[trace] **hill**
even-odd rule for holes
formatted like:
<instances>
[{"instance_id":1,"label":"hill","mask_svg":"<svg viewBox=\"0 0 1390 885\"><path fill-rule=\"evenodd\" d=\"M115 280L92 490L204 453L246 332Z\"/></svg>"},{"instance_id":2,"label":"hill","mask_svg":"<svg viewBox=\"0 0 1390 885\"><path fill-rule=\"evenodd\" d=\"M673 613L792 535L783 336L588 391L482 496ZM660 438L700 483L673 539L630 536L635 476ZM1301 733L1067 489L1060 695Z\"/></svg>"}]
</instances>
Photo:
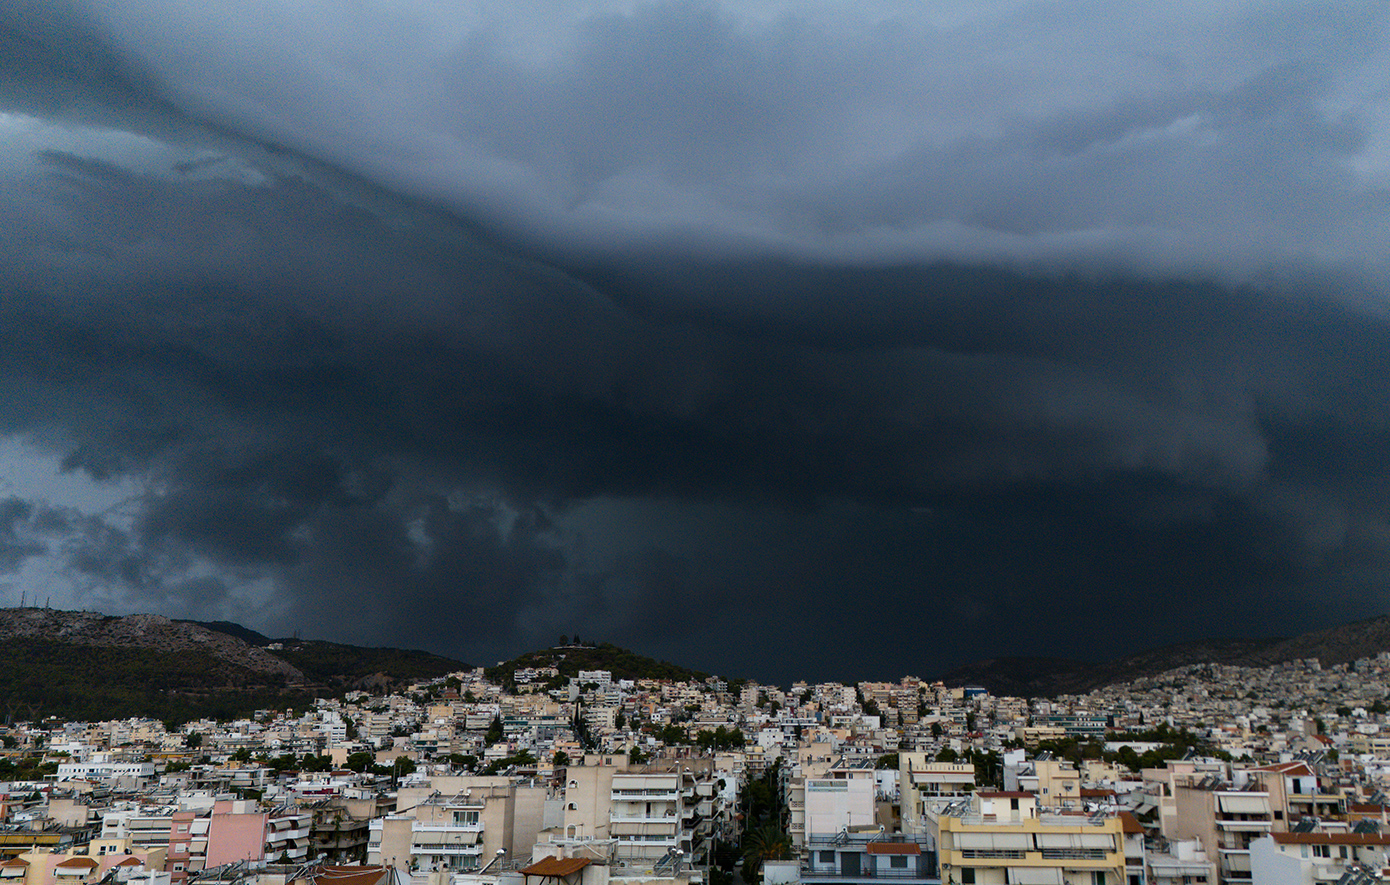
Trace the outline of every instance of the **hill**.
<instances>
[{"instance_id":1,"label":"hill","mask_svg":"<svg viewBox=\"0 0 1390 885\"><path fill-rule=\"evenodd\" d=\"M317 640L286 640L278 640L284 649L273 649L269 652L293 666L314 682L346 689L366 687L366 683L379 684L383 678L397 683L437 678L449 673L471 668L468 664L424 651L381 647L362 647Z\"/></svg>"},{"instance_id":2,"label":"hill","mask_svg":"<svg viewBox=\"0 0 1390 885\"><path fill-rule=\"evenodd\" d=\"M304 706L316 696L330 695L354 688L389 689L405 682L434 677L467 667L463 663L424 652L350 646L324 642L287 640L284 650L275 651L259 646L272 642L257 632L226 622L203 624L144 614L120 617L95 613L32 608L0 609L0 703L8 719L49 717L88 721L141 716L179 720L207 717L230 718L268 707Z\"/></svg>"},{"instance_id":3,"label":"hill","mask_svg":"<svg viewBox=\"0 0 1390 885\"><path fill-rule=\"evenodd\" d=\"M608 670L615 679L664 679L676 681L708 679L710 675L692 669L647 657L605 642L597 645L566 645L524 654L512 660L486 669L487 677L511 683L517 669L555 667L562 678L573 677L581 670Z\"/></svg>"},{"instance_id":4,"label":"hill","mask_svg":"<svg viewBox=\"0 0 1390 885\"><path fill-rule=\"evenodd\" d=\"M272 639L258 632L232 622L224 621L201 622L185 620L180 622L198 626L214 632L222 633L239 639L253 646L262 647L272 643Z\"/></svg>"},{"instance_id":5,"label":"hill","mask_svg":"<svg viewBox=\"0 0 1390 885\"><path fill-rule=\"evenodd\" d=\"M1035 697L1075 694L1193 664L1213 663L1252 667L1261 667L1303 658L1317 658L1325 665L1342 664L1390 650L1390 615L1377 617L1290 637L1200 640L1159 647L1110 661L1094 662L1036 657L991 658L959 667L937 677L948 685L981 685L995 694Z\"/></svg>"}]
</instances>

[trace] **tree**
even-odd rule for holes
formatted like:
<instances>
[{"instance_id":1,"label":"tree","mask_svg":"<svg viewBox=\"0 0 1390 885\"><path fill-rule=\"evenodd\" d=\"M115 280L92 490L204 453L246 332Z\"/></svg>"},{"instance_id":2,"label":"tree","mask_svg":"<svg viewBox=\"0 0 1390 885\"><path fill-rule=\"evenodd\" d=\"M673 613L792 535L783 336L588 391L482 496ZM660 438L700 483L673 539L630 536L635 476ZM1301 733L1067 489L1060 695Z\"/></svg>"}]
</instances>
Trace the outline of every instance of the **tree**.
<instances>
[{"instance_id":1,"label":"tree","mask_svg":"<svg viewBox=\"0 0 1390 885\"><path fill-rule=\"evenodd\" d=\"M899 767L899 753L888 753L879 757L875 765L876 769L892 770Z\"/></svg>"},{"instance_id":2,"label":"tree","mask_svg":"<svg viewBox=\"0 0 1390 885\"><path fill-rule=\"evenodd\" d=\"M641 751L640 747L633 746L629 752L629 763L635 765L642 764L649 761L649 757Z\"/></svg>"},{"instance_id":3,"label":"tree","mask_svg":"<svg viewBox=\"0 0 1390 885\"><path fill-rule=\"evenodd\" d=\"M204 739L202 734L195 732L190 732L184 739L184 747L191 749L196 749L201 747Z\"/></svg>"},{"instance_id":4,"label":"tree","mask_svg":"<svg viewBox=\"0 0 1390 885\"><path fill-rule=\"evenodd\" d=\"M571 761L569 755L565 752L561 750L556 750L552 759L552 763L554 767L564 767L569 765Z\"/></svg>"},{"instance_id":5,"label":"tree","mask_svg":"<svg viewBox=\"0 0 1390 885\"><path fill-rule=\"evenodd\" d=\"M666 724L657 735L658 739L662 744L670 746L682 744L689 744L690 740L685 730L674 724Z\"/></svg>"},{"instance_id":6,"label":"tree","mask_svg":"<svg viewBox=\"0 0 1390 885\"><path fill-rule=\"evenodd\" d=\"M934 738L940 738L943 734L943 728L940 722L933 722L931 725L931 733Z\"/></svg>"},{"instance_id":7,"label":"tree","mask_svg":"<svg viewBox=\"0 0 1390 885\"><path fill-rule=\"evenodd\" d=\"M744 840L744 852L743 877L746 882L760 881L762 863L771 860L784 860L790 858L792 848L790 836L779 829L774 822L769 822L745 834Z\"/></svg>"},{"instance_id":8,"label":"tree","mask_svg":"<svg viewBox=\"0 0 1390 885\"><path fill-rule=\"evenodd\" d=\"M484 735L485 745L490 746L500 741L504 735L504 730L499 716L495 716Z\"/></svg>"},{"instance_id":9,"label":"tree","mask_svg":"<svg viewBox=\"0 0 1390 885\"><path fill-rule=\"evenodd\" d=\"M352 771L360 773L365 772L368 767L375 764L375 754L367 751L361 751L350 754L345 761L345 768Z\"/></svg>"}]
</instances>

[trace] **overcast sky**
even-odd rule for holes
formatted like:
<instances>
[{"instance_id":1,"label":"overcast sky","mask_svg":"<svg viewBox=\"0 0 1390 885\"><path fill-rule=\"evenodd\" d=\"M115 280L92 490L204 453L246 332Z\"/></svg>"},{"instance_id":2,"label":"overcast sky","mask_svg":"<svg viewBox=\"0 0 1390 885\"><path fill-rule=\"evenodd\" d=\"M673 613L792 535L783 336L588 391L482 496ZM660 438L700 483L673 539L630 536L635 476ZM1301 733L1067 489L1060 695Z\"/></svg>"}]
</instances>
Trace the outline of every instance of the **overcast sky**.
<instances>
[{"instance_id":1,"label":"overcast sky","mask_svg":"<svg viewBox=\"0 0 1390 885\"><path fill-rule=\"evenodd\" d=\"M0 602L235 620L267 633L425 648L486 664L576 633L727 675L773 680L929 676L969 660L1008 653L1099 658L1186 638L1290 634L1387 611L1390 558L1390 4L941 2L374 2L118 3L0 0Z\"/></svg>"}]
</instances>

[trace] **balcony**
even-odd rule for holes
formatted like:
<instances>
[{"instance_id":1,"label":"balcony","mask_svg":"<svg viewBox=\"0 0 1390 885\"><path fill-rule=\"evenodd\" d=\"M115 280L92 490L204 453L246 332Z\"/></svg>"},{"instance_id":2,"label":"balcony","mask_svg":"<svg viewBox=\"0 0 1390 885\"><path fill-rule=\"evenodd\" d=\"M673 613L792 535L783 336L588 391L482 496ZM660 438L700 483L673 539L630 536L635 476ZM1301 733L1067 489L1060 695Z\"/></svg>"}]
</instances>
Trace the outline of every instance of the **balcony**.
<instances>
[{"instance_id":1,"label":"balcony","mask_svg":"<svg viewBox=\"0 0 1390 885\"><path fill-rule=\"evenodd\" d=\"M271 830L267 834L267 841L272 843L284 841L290 839L303 839L308 838L310 832L310 828L307 824L293 829Z\"/></svg>"},{"instance_id":2,"label":"balcony","mask_svg":"<svg viewBox=\"0 0 1390 885\"><path fill-rule=\"evenodd\" d=\"M1346 873L1348 868L1344 864L1328 862L1328 863L1313 864L1313 877L1315 881L1330 881L1334 882L1338 880Z\"/></svg>"},{"instance_id":3,"label":"balcony","mask_svg":"<svg viewBox=\"0 0 1390 885\"><path fill-rule=\"evenodd\" d=\"M412 824L412 832L437 833L481 833L484 829L482 821L471 824Z\"/></svg>"},{"instance_id":4,"label":"balcony","mask_svg":"<svg viewBox=\"0 0 1390 885\"><path fill-rule=\"evenodd\" d=\"M457 856L461 857L470 856L480 856L482 852L482 845L465 846L461 845L447 845L431 843L418 843L412 845L412 854L421 855Z\"/></svg>"},{"instance_id":5,"label":"balcony","mask_svg":"<svg viewBox=\"0 0 1390 885\"><path fill-rule=\"evenodd\" d=\"M939 883L940 877L928 875L915 869L876 869L872 867L863 868L856 872L846 872L835 869L808 869L803 867L800 873L802 880L834 880L855 881L863 879L879 879L899 881L911 881Z\"/></svg>"},{"instance_id":6,"label":"balcony","mask_svg":"<svg viewBox=\"0 0 1390 885\"><path fill-rule=\"evenodd\" d=\"M1272 827L1272 820L1238 820L1216 819L1216 825L1220 830L1236 832L1268 832Z\"/></svg>"}]
</instances>

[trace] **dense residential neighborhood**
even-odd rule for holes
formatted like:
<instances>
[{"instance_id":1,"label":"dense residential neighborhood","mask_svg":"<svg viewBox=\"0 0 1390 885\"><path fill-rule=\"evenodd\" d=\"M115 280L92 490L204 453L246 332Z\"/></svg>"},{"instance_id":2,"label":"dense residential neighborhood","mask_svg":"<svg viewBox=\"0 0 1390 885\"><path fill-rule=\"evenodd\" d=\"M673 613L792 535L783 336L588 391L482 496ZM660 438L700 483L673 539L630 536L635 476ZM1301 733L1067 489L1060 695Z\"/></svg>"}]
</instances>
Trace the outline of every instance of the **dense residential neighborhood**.
<instances>
[{"instance_id":1,"label":"dense residential neighborhood","mask_svg":"<svg viewBox=\"0 0 1390 885\"><path fill-rule=\"evenodd\" d=\"M729 885L733 883L860 885L887 878L909 885L1299 885L1378 880L1390 865L1390 722L1386 688L1390 654L1325 668L1312 658L1268 667L1189 666L1076 696L1027 699L921 681L770 685L710 678L615 678L611 671L547 666L478 667L415 683L396 693L357 691L316 699L309 709L262 710L242 719L11 722L2 727L0 878L14 885L233 883L347 879L362 885L578 885ZM578 642L558 645L539 660L560 664L589 650Z\"/></svg>"}]
</instances>

